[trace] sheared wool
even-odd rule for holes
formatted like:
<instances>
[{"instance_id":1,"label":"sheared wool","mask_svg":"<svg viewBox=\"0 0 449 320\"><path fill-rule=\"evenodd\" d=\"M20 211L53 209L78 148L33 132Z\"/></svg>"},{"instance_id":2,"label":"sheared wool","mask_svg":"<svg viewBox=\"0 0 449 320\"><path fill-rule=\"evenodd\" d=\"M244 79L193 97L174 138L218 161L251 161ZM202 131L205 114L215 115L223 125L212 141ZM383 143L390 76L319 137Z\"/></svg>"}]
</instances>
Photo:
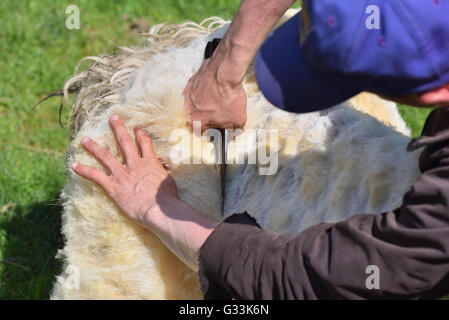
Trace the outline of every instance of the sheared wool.
<instances>
[{"instance_id":1,"label":"sheared wool","mask_svg":"<svg viewBox=\"0 0 449 320\"><path fill-rule=\"evenodd\" d=\"M410 139L410 133L394 104L371 94L365 93L325 111L303 114L288 113L272 106L258 90L252 66L248 71L244 84L248 97L248 121L243 131L234 142L243 141L257 128L278 130L278 142L274 152L279 160L275 175L259 175L260 164L228 164L224 205L222 209L220 174L214 162L213 141L202 139L202 149L212 151L192 155L203 159L202 164L177 164L170 161L170 154L178 142L172 136L173 130L184 130L189 139L193 138L183 106L183 90L188 80L201 65L206 44L211 37L210 33L227 24L219 18L213 18L200 25L192 24L154 26L147 35L149 44L143 48L122 48L116 55L86 58L94 63L86 70L76 74L65 85L66 100L70 90L76 87L77 95L71 120L72 139L67 154L68 182L62 193L64 248L57 254L63 261L63 272L55 280L52 299L202 299L198 277L171 253L154 235L125 216L99 186L75 174L69 167L75 161L104 170L102 166L81 147L81 138L88 136L122 159L108 122L109 116L116 114L123 120L133 138L133 127L142 127L152 138L156 153L167 166L177 185L180 198L210 218L219 221L233 213L246 211L257 219L264 229L294 234L316 223L338 221L356 214L385 212L400 205L404 194L419 175L418 164L419 152L407 152L406 147ZM242 156L250 157L254 147L229 150L228 163ZM272 140L262 145L269 149Z\"/></svg>"}]
</instances>

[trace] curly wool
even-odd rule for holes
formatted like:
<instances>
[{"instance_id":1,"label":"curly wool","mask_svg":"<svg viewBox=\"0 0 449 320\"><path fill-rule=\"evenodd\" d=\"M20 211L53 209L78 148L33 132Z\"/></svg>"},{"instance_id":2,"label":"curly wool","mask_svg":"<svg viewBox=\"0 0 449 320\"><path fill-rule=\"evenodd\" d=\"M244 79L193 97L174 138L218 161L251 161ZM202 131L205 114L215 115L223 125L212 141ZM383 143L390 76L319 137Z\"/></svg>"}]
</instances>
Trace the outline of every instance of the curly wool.
<instances>
[{"instance_id":1,"label":"curly wool","mask_svg":"<svg viewBox=\"0 0 449 320\"><path fill-rule=\"evenodd\" d=\"M252 128L277 129L279 140L274 152L278 157L278 169L275 175L258 175L259 164L229 164L227 169L226 196L222 209L220 175L213 161L213 152L203 154L203 164L195 165L171 163L170 154L177 142L170 138L174 130L185 129L189 139L193 139L187 124L188 117L184 111L182 92L188 80L201 65L204 49L211 33L226 25L222 19L211 18L201 24L159 25L152 28L146 36L149 42L145 48L122 48L115 55L85 58L93 63L84 71L76 74L64 86L66 103L70 92L75 86L77 93L71 119L72 140L67 153L68 182L62 193L64 207L62 232L65 238L65 245L58 255L63 261L63 272L55 280L52 299L202 299L197 276L181 262L153 234L127 218L98 186L72 172L69 165L75 161L104 170L101 165L82 148L80 141L85 135L90 137L121 159L120 153L108 124L109 117L113 114L120 116L134 139L132 127L142 127L151 135L157 156L166 163L177 184L180 198L210 218L219 221L233 213L246 211L257 219L263 228L283 233L296 233L313 224L325 221L338 221L355 214L383 212L399 206L404 195L418 175L418 152L407 152L406 147L410 139L410 133L398 112L395 104L366 93L325 111L299 115L285 112L270 105L257 88L252 66L248 71L244 84L248 97L248 121L237 141L247 139ZM238 157L250 157L254 149L237 148L229 154L228 162ZM213 150L213 143L203 138L202 150Z\"/></svg>"}]
</instances>

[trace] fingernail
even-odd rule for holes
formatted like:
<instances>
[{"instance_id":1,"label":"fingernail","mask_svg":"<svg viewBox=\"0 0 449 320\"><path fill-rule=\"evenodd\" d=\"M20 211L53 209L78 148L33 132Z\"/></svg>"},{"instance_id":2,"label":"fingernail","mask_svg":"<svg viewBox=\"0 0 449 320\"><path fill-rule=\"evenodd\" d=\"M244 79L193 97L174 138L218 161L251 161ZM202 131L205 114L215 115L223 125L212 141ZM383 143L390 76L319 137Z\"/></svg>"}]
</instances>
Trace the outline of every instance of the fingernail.
<instances>
[{"instance_id":1,"label":"fingernail","mask_svg":"<svg viewBox=\"0 0 449 320\"><path fill-rule=\"evenodd\" d=\"M88 137L84 137L82 140L82 143L85 144L89 141L89 138Z\"/></svg>"},{"instance_id":2,"label":"fingernail","mask_svg":"<svg viewBox=\"0 0 449 320\"><path fill-rule=\"evenodd\" d=\"M73 162L71 166L73 167L71 168L75 170L78 166L78 163L74 162Z\"/></svg>"},{"instance_id":3,"label":"fingernail","mask_svg":"<svg viewBox=\"0 0 449 320\"><path fill-rule=\"evenodd\" d=\"M112 115L114 116L111 116L110 120L113 121L115 121L119 119L120 118L116 115Z\"/></svg>"}]
</instances>

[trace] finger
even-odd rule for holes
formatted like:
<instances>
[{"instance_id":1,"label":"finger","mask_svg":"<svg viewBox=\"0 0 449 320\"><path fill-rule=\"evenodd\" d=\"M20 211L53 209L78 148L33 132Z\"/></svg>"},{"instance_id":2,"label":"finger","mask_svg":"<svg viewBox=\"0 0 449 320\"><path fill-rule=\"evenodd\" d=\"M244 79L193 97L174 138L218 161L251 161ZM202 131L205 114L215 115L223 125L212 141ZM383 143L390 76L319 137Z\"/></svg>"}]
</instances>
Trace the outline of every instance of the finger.
<instances>
[{"instance_id":1,"label":"finger","mask_svg":"<svg viewBox=\"0 0 449 320\"><path fill-rule=\"evenodd\" d=\"M143 158L147 158L151 157L153 159L157 159L150 136L143 130L139 128L136 128L135 131L136 136L142 155Z\"/></svg>"},{"instance_id":2,"label":"finger","mask_svg":"<svg viewBox=\"0 0 449 320\"><path fill-rule=\"evenodd\" d=\"M161 166L167 170L169 169L167 164L163 161L158 158L154 150L151 137L142 129L136 127L135 132L136 138L138 142L140 150L141 150L143 159L144 158L149 159L155 163L159 164Z\"/></svg>"},{"instance_id":3,"label":"finger","mask_svg":"<svg viewBox=\"0 0 449 320\"><path fill-rule=\"evenodd\" d=\"M114 175L118 174L123 168L120 162L107 150L98 145L95 141L87 137L82 139L82 144L86 150L90 153L103 165Z\"/></svg>"},{"instance_id":4,"label":"finger","mask_svg":"<svg viewBox=\"0 0 449 320\"><path fill-rule=\"evenodd\" d=\"M112 186L113 182L112 179L103 172L100 170L83 165L76 162L72 162L72 168L74 172L83 177L100 185L109 195L112 190Z\"/></svg>"},{"instance_id":5,"label":"finger","mask_svg":"<svg viewBox=\"0 0 449 320\"><path fill-rule=\"evenodd\" d=\"M146 158L151 157L156 158L156 154L155 154L151 138L150 137L143 129L137 128L135 130L136 139L138 143L143 158Z\"/></svg>"},{"instance_id":6,"label":"finger","mask_svg":"<svg viewBox=\"0 0 449 320\"><path fill-rule=\"evenodd\" d=\"M123 123L118 116L114 115L110 118L110 124L116 138L118 144L120 148L125 159L126 164L129 166L138 159L138 154L137 149L131 137Z\"/></svg>"}]
</instances>

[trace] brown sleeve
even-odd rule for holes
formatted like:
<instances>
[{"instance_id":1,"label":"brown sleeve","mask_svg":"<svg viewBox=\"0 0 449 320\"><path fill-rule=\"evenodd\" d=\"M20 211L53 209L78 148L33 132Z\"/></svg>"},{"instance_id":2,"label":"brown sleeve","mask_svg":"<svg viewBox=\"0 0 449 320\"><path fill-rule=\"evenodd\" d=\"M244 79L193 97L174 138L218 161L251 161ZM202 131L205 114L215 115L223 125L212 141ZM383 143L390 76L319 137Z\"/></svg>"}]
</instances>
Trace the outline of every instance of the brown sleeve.
<instances>
[{"instance_id":1,"label":"brown sleeve","mask_svg":"<svg viewBox=\"0 0 449 320\"><path fill-rule=\"evenodd\" d=\"M403 204L394 211L380 214L361 214L335 224L324 223L313 226L296 235L281 235L271 231L263 231L247 213L234 215L219 224L200 250L200 281L205 298L222 299L233 297L243 299L310 299L437 298L449 293L449 108L438 108L429 115L421 137L409 144L410 150L426 145L420 159L420 167L422 174L403 198ZM366 268L371 265L377 266L379 271L379 289L368 289L365 284L368 276Z\"/></svg>"}]
</instances>

